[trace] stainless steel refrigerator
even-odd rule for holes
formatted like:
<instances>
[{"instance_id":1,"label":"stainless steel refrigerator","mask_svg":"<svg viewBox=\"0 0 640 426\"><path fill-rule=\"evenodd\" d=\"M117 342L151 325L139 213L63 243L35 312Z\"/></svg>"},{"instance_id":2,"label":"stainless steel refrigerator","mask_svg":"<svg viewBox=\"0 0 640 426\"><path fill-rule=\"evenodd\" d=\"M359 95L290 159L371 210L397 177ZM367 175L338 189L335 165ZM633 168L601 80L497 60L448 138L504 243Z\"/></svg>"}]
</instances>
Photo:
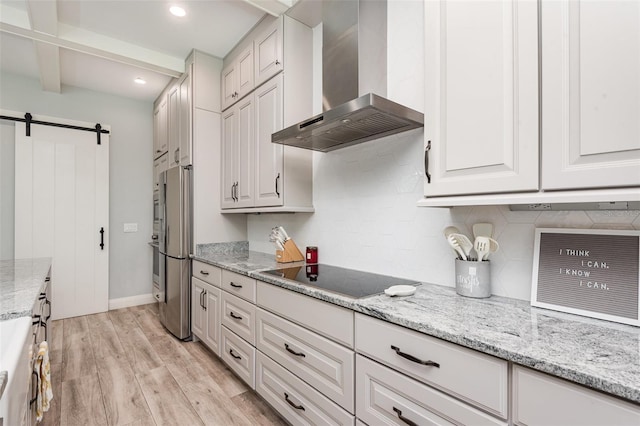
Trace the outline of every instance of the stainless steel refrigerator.
<instances>
[{"instance_id":1,"label":"stainless steel refrigerator","mask_svg":"<svg viewBox=\"0 0 640 426\"><path fill-rule=\"evenodd\" d=\"M160 286L159 309L161 323L174 335L180 339L187 339L191 336L190 323L190 253L192 233L192 185L191 166L187 167L175 167L161 173L159 180L160 206L159 263Z\"/></svg>"}]
</instances>

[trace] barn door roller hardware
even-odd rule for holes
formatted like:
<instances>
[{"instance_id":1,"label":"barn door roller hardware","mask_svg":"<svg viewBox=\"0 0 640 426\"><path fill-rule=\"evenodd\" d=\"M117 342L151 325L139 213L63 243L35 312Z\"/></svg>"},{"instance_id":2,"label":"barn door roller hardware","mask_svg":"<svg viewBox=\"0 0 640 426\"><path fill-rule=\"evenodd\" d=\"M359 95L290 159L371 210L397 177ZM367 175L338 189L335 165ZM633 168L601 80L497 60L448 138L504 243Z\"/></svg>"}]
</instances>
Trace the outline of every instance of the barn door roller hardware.
<instances>
[{"instance_id":1,"label":"barn door roller hardware","mask_svg":"<svg viewBox=\"0 0 640 426\"><path fill-rule=\"evenodd\" d=\"M31 136L31 124L36 124L70 129L94 132L96 132L97 136L97 144L101 146L101 134L109 134L111 131L102 129L101 124L97 123L94 128L78 126L44 121L37 120L33 120L32 116L33 115L27 112L24 117L24 118L0 115L0 119L8 120L12 121L23 122L26 124L26 136L29 137Z\"/></svg>"}]
</instances>

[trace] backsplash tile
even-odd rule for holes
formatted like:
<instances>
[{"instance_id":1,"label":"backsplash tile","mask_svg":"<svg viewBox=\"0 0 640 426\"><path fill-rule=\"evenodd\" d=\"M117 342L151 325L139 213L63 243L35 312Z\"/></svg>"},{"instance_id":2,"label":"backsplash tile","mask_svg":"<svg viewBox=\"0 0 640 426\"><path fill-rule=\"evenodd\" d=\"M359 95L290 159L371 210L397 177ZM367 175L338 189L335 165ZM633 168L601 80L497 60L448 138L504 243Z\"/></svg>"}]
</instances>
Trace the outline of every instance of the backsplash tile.
<instances>
[{"instance_id":1,"label":"backsplash tile","mask_svg":"<svg viewBox=\"0 0 640 426\"><path fill-rule=\"evenodd\" d=\"M454 254L442 235L444 226L455 225L470 236L473 223L486 221L494 224L496 237L502 249L491 256L494 295L530 300L534 234L535 227L544 227L640 229L640 211L566 212L512 212L505 206L484 206L445 208L418 208L415 203L423 195L423 132L418 130L323 154L314 152L314 214L265 214L248 216L250 249L273 254L275 248L268 240L270 229L276 225L283 225L302 250L308 245L319 246L319 258L322 263L396 276L449 286L453 286Z\"/></svg>"}]
</instances>

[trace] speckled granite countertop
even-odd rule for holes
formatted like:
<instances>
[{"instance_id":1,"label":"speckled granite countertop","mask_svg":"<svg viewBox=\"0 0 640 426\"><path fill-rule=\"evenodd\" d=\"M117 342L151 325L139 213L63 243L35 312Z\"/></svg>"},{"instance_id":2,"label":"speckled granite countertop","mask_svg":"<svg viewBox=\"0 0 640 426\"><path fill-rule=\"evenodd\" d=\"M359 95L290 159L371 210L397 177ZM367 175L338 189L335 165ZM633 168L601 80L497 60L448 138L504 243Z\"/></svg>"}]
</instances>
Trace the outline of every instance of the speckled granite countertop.
<instances>
[{"instance_id":1,"label":"speckled granite countertop","mask_svg":"<svg viewBox=\"0 0 640 426\"><path fill-rule=\"evenodd\" d=\"M532 307L525 301L494 296L487 299L472 299L457 295L454 288L423 283L413 296L391 298L382 294L359 299L353 299L259 272L284 266L276 263L273 255L241 250L222 253L204 250L198 252L195 259L344 307L525 366L640 403L640 328Z\"/></svg>"},{"instance_id":2,"label":"speckled granite countertop","mask_svg":"<svg viewBox=\"0 0 640 426\"><path fill-rule=\"evenodd\" d=\"M33 306L40 292L51 265L51 258L36 258L33 259L4 260L0 261L0 321L26 316L31 316Z\"/></svg>"}]
</instances>

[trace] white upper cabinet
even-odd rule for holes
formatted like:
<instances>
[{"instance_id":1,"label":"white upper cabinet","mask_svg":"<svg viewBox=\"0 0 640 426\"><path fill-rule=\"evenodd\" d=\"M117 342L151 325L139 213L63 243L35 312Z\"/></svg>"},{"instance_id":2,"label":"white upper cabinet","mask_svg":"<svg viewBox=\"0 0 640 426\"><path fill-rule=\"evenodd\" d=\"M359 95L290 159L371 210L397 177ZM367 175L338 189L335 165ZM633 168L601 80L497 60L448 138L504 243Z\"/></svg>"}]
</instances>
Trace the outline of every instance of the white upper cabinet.
<instances>
[{"instance_id":1,"label":"white upper cabinet","mask_svg":"<svg viewBox=\"0 0 640 426\"><path fill-rule=\"evenodd\" d=\"M179 82L170 88L168 95L168 156L169 154L168 163L168 167L170 168L178 165L179 161L179 148L180 126L180 91Z\"/></svg>"},{"instance_id":2,"label":"white upper cabinet","mask_svg":"<svg viewBox=\"0 0 640 426\"><path fill-rule=\"evenodd\" d=\"M283 112L282 99L283 79L281 75L274 78L256 90L255 97L256 131L256 197L255 206L279 206L283 204L282 191L283 193L284 170L283 145L271 143L271 134L281 130L283 125Z\"/></svg>"},{"instance_id":3,"label":"white upper cabinet","mask_svg":"<svg viewBox=\"0 0 640 426\"><path fill-rule=\"evenodd\" d=\"M166 93L160 96L154 111L153 146L154 150L153 159L157 158L167 152L167 106Z\"/></svg>"},{"instance_id":4,"label":"white upper cabinet","mask_svg":"<svg viewBox=\"0 0 640 426\"><path fill-rule=\"evenodd\" d=\"M254 95L251 94L224 112L222 116L222 185L221 192L222 196L221 207L226 208L253 207L254 203L255 179L255 118Z\"/></svg>"},{"instance_id":5,"label":"white upper cabinet","mask_svg":"<svg viewBox=\"0 0 640 426\"><path fill-rule=\"evenodd\" d=\"M221 208L227 213L312 211L312 152L271 143L271 134L312 116L312 32L310 28L295 20L285 16L277 19L266 17L230 54L225 60L226 69L230 71L221 75L222 103L233 102L222 112L222 191ZM239 74L239 69L254 70L254 64L256 73L251 76L251 93L234 98L225 86L235 79L228 74ZM247 45L252 46L253 58L252 67L239 65L241 58L249 58ZM283 69L284 62L290 64L289 69Z\"/></svg>"},{"instance_id":6,"label":"white upper cabinet","mask_svg":"<svg viewBox=\"0 0 640 426\"><path fill-rule=\"evenodd\" d=\"M541 8L542 53L542 186L545 190L633 186L640 186L640 1L542 1Z\"/></svg>"},{"instance_id":7,"label":"white upper cabinet","mask_svg":"<svg viewBox=\"0 0 640 426\"><path fill-rule=\"evenodd\" d=\"M583 203L640 201L640 7L640 2L623 0L595 1L544 0L539 3L533 0L477 1L443 1L425 2L425 50L426 54L425 169L431 176L431 182L425 182L425 199L418 203L423 206L446 206L476 204Z\"/></svg>"},{"instance_id":8,"label":"white upper cabinet","mask_svg":"<svg viewBox=\"0 0 640 426\"><path fill-rule=\"evenodd\" d=\"M222 91L222 108L223 110L232 105L254 89L254 67L253 44L250 43L241 50L233 60L223 69L221 81Z\"/></svg>"},{"instance_id":9,"label":"white upper cabinet","mask_svg":"<svg viewBox=\"0 0 640 426\"><path fill-rule=\"evenodd\" d=\"M275 21L254 39L253 43L255 58L255 85L258 86L269 79L276 74L284 69L283 60L283 19L279 19Z\"/></svg>"},{"instance_id":10,"label":"white upper cabinet","mask_svg":"<svg viewBox=\"0 0 640 426\"><path fill-rule=\"evenodd\" d=\"M434 196L491 193L534 190L538 189L538 62L537 2L531 0L517 1L433 1L425 2L425 53L427 58L425 68L425 167L432 178L425 182L425 196Z\"/></svg>"},{"instance_id":11,"label":"white upper cabinet","mask_svg":"<svg viewBox=\"0 0 640 426\"><path fill-rule=\"evenodd\" d=\"M179 104L179 129L178 152L179 164L182 166L186 166L191 164L192 154L192 130L191 107L192 96L191 85L192 80L190 68L186 68L190 71L185 73L179 82L179 89L180 93Z\"/></svg>"}]
</instances>

